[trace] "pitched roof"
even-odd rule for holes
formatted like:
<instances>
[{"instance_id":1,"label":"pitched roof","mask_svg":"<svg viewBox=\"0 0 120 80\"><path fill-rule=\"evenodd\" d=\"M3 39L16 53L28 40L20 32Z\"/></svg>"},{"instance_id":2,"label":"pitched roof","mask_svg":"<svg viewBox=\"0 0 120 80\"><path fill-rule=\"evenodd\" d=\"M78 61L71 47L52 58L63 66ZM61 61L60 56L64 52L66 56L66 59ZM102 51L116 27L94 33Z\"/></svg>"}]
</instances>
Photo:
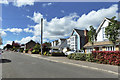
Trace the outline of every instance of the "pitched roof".
<instances>
[{"instance_id":1,"label":"pitched roof","mask_svg":"<svg viewBox=\"0 0 120 80\"><path fill-rule=\"evenodd\" d=\"M94 42L94 47L97 46L103 46L108 45L112 45L114 44L110 41L103 41L101 42ZM92 45L89 41L88 43L84 45L84 48L91 47L92 47ZM118 40L117 40L118 42L120 41ZM118 45L118 44L117 43L117 45Z\"/></svg>"},{"instance_id":2,"label":"pitched roof","mask_svg":"<svg viewBox=\"0 0 120 80\"><path fill-rule=\"evenodd\" d=\"M27 44L31 42L36 43L35 41L31 40L30 41L25 44Z\"/></svg>"},{"instance_id":3,"label":"pitched roof","mask_svg":"<svg viewBox=\"0 0 120 80\"><path fill-rule=\"evenodd\" d=\"M60 40L67 40L64 38L60 38Z\"/></svg>"},{"instance_id":4,"label":"pitched roof","mask_svg":"<svg viewBox=\"0 0 120 80\"><path fill-rule=\"evenodd\" d=\"M109 22L112 22L112 20L108 18L105 17L101 24L99 26L96 31L97 34L106 20ZM120 26L120 22L118 21L117 22Z\"/></svg>"},{"instance_id":5,"label":"pitched roof","mask_svg":"<svg viewBox=\"0 0 120 80\"><path fill-rule=\"evenodd\" d=\"M81 36L84 36L84 30L74 29L72 30L75 31ZM73 32L72 33L73 35Z\"/></svg>"}]
</instances>

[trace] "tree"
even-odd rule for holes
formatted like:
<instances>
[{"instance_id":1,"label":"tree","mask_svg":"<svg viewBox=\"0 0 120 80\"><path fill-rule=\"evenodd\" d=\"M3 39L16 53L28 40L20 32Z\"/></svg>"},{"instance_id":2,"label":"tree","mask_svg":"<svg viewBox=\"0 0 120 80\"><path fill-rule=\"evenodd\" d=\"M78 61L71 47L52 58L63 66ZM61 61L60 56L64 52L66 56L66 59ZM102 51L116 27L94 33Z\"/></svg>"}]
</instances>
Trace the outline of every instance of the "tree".
<instances>
[{"instance_id":1,"label":"tree","mask_svg":"<svg viewBox=\"0 0 120 80\"><path fill-rule=\"evenodd\" d=\"M110 21L111 21L107 27L105 29L105 34L106 36L109 40L110 42L111 40L114 45L116 44L116 40L117 40L119 35L120 25L119 25L117 20L113 20L116 18L115 16L111 18Z\"/></svg>"},{"instance_id":2,"label":"tree","mask_svg":"<svg viewBox=\"0 0 120 80\"><path fill-rule=\"evenodd\" d=\"M93 44L94 46L94 41L96 41L96 34L97 36L96 32L96 28L95 30L93 26L88 27L91 29L88 31L88 40L92 45L92 46L94 49Z\"/></svg>"},{"instance_id":3,"label":"tree","mask_svg":"<svg viewBox=\"0 0 120 80\"><path fill-rule=\"evenodd\" d=\"M4 50L5 48L9 49L13 48L12 45L8 44L5 46L4 45Z\"/></svg>"},{"instance_id":4,"label":"tree","mask_svg":"<svg viewBox=\"0 0 120 80\"><path fill-rule=\"evenodd\" d=\"M33 49L36 50L40 50L40 45L38 44L36 44Z\"/></svg>"}]
</instances>

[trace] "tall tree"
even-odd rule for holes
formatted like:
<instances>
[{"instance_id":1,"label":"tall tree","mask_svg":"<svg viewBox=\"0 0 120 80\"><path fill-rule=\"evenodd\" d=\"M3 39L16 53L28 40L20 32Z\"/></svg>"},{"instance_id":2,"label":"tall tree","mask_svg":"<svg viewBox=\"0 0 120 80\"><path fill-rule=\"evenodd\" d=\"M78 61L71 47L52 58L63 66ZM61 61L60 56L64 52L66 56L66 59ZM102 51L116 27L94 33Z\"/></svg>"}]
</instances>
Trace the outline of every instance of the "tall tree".
<instances>
[{"instance_id":1,"label":"tall tree","mask_svg":"<svg viewBox=\"0 0 120 80\"><path fill-rule=\"evenodd\" d=\"M119 25L117 20L115 20L116 17L115 16L111 18L110 21L111 21L107 27L106 26L105 31L106 37L110 40L108 41L112 41L112 42L115 46L116 42L117 38L118 39L120 27L120 23Z\"/></svg>"},{"instance_id":2,"label":"tall tree","mask_svg":"<svg viewBox=\"0 0 120 80\"><path fill-rule=\"evenodd\" d=\"M92 45L92 48L94 48L94 41L96 41L96 28L95 30L93 26L88 27L91 29L88 31L88 37L89 41Z\"/></svg>"}]
</instances>

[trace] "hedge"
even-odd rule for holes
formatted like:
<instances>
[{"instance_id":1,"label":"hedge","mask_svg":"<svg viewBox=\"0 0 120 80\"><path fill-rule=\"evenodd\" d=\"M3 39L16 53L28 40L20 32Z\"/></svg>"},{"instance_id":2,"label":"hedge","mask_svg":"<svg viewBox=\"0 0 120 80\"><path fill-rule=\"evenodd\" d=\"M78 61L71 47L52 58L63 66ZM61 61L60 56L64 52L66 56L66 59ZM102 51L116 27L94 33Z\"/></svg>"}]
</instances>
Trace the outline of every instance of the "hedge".
<instances>
[{"instance_id":1,"label":"hedge","mask_svg":"<svg viewBox=\"0 0 120 80\"><path fill-rule=\"evenodd\" d=\"M120 65L120 51L93 51L92 54L95 61L96 59L96 62L103 64L117 65Z\"/></svg>"},{"instance_id":2,"label":"hedge","mask_svg":"<svg viewBox=\"0 0 120 80\"><path fill-rule=\"evenodd\" d=\"M75 54L71 54L67 56L69 59L79 60L83 61L87 61L91 62L95 61L93 59L93 57L91 53L86 54L80 53L73 53Z\"/></svg>"},{"instance_id":3,"label":"hedge","mask_svg":"<svg viewBox=\"0 0 120 80\"><path fill-rule=\"evenodd\" d=\"M51 56L65 56L64 53L56 52L58 53L51 53Z\"/></svg>"}]
</instances>

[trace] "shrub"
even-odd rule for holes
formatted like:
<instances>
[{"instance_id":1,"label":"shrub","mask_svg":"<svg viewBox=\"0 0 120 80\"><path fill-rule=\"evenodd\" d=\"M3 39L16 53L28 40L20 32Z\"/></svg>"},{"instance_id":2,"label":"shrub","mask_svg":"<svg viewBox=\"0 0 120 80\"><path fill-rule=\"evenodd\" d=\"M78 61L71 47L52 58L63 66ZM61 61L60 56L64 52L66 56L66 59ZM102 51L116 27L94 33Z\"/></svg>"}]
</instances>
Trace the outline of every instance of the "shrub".
<instances>
[{"instance_id":1,"label":"shrub","mask_svg":"<svg viewBox=\"0 0 120 80\"><path fill-rule=\"evenodd\" d=\"M34 50L32 49L32 48L28 50L30 51Z\"/></svg>"},{"instance_id":2,"label":"shrub","mask_svg":"<svg viewBox=\"0 0 120 80\"><path fill-rule=\"evenodd\" d=\"M41 55L41 52L38 53Z\"/></svg>"},{"instance_id":3,"label":"shrub","mask_svg":"<svg viewBox=\"0 0 120 80\"><path fill-rule=\"evenodd\" d=\"M39 50L34 50L33 49L32 54L39 54Z\"/></svg>"},{"instance_id":4,"label":"shrub","mask_svg":"<svg viewBox=\"0 0 120 80\"><path fill-rule=\"evenodd\" d=\"M81 53L76 53L76 55L74 57L75 60L79 60L84 61L86 60L86 58L85 54Z\"/></svg>"},{"instance_id":5,"label":"shrub","mask_svg":"<svg viewBox=\"0 0 120 80\"><path fill-rule=\"evenodd\" d=\"M69 59L72 59L72 54L71 54L67 56Z\"/></svg>"},{"instance_id":6,"label":"shrub","mask_svg":"<svg viewBox=\"0 0 120 80\"><path fill-rule=\"evenodd\" d=\"M86 61L91 62L95 62L94 57L93 59L92 53L88 53L87 55L86 53Z\"/></svg>"},{"instance_id":7,"label":"shrub","mask_svg":"<svg viewBox=\"0 0 120 80\"><path fill-rule=\"evenodd\" d=\"M107 64L116 65L120 65L120 51L93 51L92 53L93 57L98 63Z\"/></svg>"},{"instance_id":8,"label":"shrub","mask_svg":"<svg viewBox=\"0 0 120 80\"><path fill-rule=\"evenodd\" d=\"M26 48L25 53L28 53L28 49L27 50Z\"/></svg>"},{"instance_id":9,"label":"shrub","mask_svg":"<svg viewBox=\"0 0 120 80\"><path fill-rule=\"evenodd\" d=\"M47 55L47 52L44 52L44 55Z\"/></svg>"},{"instance_id":10,"label":"shrub","mask_svg":"<svg viewBox=\"0 0 120 80\"><path fill-rule=\"evenodd\" d=\"M92 54L88 53L90 54L77 53L73 53L75 54L71 54L67 56L69 59L79 60L83 61L87 61L92 62L94 61Z\"/></svg>"},{"instance_id":11,"label":"shrub","mask_svg":"<svg viewBox=\"0 0 120 80\"><path fill-rule=\"evenodd\" d=\"M24 49L22 48L20 48L20 52L23 52Z\"/></svg>"},{"instance_id":12,"label":"shrub","mask_svg":"<svg viewBox=\"0 0 120 80\"><path fill-rule=\"evenodd\" d=\"M64 56L64 53L57 52L56 54L55 52L50 54L53 56Z\"/></svg>"}]
</instances>

